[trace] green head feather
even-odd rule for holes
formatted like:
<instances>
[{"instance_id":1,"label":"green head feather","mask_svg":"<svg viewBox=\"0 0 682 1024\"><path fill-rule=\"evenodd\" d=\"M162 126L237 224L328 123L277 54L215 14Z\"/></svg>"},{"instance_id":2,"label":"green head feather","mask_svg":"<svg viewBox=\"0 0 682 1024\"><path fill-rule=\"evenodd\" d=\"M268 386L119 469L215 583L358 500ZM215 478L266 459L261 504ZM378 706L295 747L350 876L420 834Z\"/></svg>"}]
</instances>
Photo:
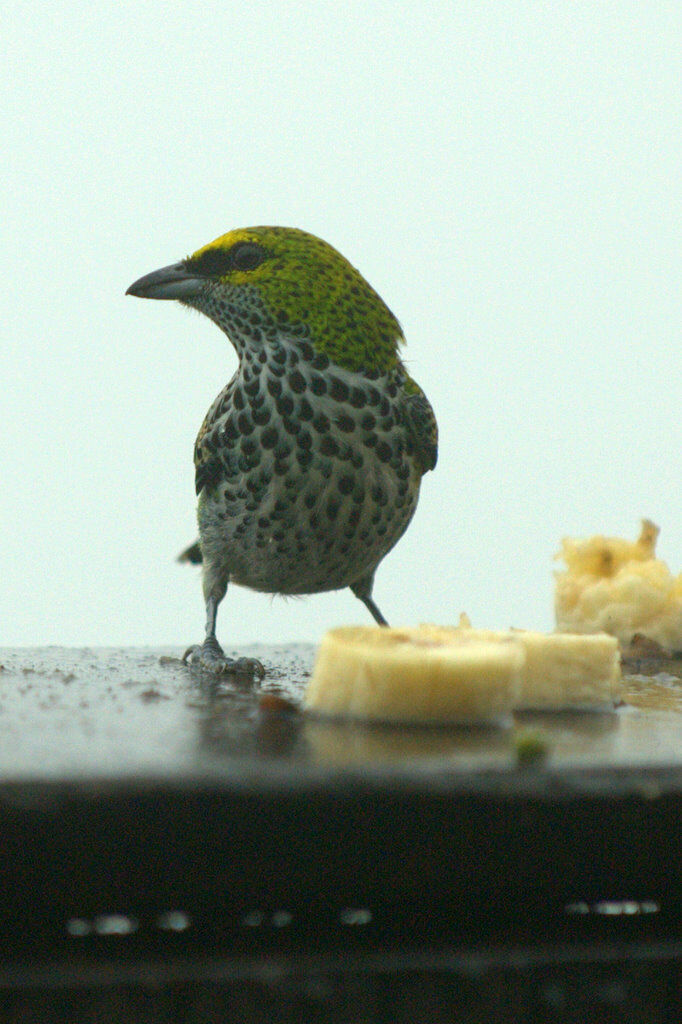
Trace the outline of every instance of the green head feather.
<instances>
[{"instance_id":1,"label":"green head feather","mask_svg":"<svg viewBox=\"0 0 682 1024\"><path fill-rule=\"evenodd\" d=\"M280 324L303 324L307 326L314 347L339 365L353 371L370 370L388 372L399 363L398 348L403 339L399 323L380 297L356 269L336 250L318 237L297 229L282 227L253 227L231 231L201 248L185 261L186 268L198 271L228 289L232 297L243 287L249 291L254 288L272 319Z\"/></svg>"}]
</instances>

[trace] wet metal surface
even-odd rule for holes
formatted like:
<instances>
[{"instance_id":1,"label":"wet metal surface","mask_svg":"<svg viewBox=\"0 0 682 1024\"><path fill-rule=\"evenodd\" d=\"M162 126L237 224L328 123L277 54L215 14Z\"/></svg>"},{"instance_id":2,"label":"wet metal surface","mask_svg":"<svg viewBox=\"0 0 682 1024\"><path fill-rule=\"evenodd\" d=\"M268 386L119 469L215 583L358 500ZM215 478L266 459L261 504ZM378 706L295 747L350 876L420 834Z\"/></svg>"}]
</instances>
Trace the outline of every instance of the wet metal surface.
<instances>
[{"instance_id":1,"label":"wet metal surface","mask_svg":"<svg viewBox=\"0 0 682 1024\"><path fill-rule=\"evenodd\" d=\"M314 659L313 646L295 645L287 647L254 647L237 653L260 658L269 670L261 685L238 684L225 680L217 684L198 676L180 662L180 650L28 648L0 649L0 781L35 778L152 776L174 778L246 775L255 780L276 775L295 778L354 769L377 773L397 770L418 776L435 768L463 772L479 769L509 769L515 765L514 729L437 729L367 726L316 720L297 711ZM651 678L636 676L627 681L626 704L608 713L523 714L514 724L537 731L547 748L549 767L585 767L682 766L682 681L664 673Z\"/></svg>"},{"instance_id":2,"label":"wet metal surface","mask_svg":"<svg viewBox=\"0 0 682 1024\"><path fill-rule=\"evenodd\" d=\"M597 1020L602 990L624 1020L679 1020L678 1001L651 1015L679 974L682 909L678 835L682 818L682 682L666 673L629 679L626 704L609 713L525 714L505 729L374 727L312 719L298 709L315 654L311 646L227 651L259 658L269 671L260 686L202 679L181 663L179 650L0 649L0 920L6 940L0 960L0 1020L63 1021L292 1020L366 1020L520 1020L498 1012L502 998L526 1019L555 1019L557 1006L576 1006L575 1020ZM537 737L546 759L518 767L519 733Z\"/></svg>"}]
</instances>

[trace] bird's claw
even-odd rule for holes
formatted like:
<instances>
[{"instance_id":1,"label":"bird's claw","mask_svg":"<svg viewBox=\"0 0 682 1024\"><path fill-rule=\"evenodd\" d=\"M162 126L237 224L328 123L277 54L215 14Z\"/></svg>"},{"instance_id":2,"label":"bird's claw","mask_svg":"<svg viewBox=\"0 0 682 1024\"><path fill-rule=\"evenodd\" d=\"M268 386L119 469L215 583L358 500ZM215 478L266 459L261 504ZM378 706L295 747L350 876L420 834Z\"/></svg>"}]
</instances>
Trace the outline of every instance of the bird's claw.
<instances>
[{"instance_id":1,"label":"bird's claw","mask_svg":"<svg viewBox=\"0 0 682 1024\"><path fill-rule=\"evenodd\" d=\"M185 652L182 658L184 664L215 676L230 676L240 680L262 680L265 675L265 668L258 659L245 657L236 658L230 658L225 655L220 645L211 637L201 645L190 646Z\"/></svg>"}]
</instances>

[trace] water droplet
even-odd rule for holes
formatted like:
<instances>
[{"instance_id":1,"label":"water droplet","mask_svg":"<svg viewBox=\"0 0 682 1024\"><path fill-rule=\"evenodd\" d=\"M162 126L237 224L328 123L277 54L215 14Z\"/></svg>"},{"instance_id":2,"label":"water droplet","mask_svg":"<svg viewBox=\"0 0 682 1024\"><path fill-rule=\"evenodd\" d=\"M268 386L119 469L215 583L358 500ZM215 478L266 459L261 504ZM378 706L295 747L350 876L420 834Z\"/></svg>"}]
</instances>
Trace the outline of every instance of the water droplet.
<instances>
[{"instance_id":1,"label":"water droplet","mask_svg":"<svg viewBox=\"0 0 682 1024\"><path fill-rule=\"evenodd\" d=\"M136 931L138 927L138 922L134 918L119 914L107 914L96 917L94 921L94 930L96 934L104 936L117 935L127 935Z\"/></svg>"},{"instance_id":2,"label":"water droplet","mask_svg":"<svg viewBox=\"0 0 682 1024\"><path fill-rule=\"evenodd\" d=\"M342 910L339 915L339 920L343 925L352 926L361 926L369 924L372 920L372 912L367 908L357 908L349 907Z\"/></svg>"},{"instance_id":3,"label":"water droplet","mask_svg":"<svg viewBox=\"0 0 682 1024\"><path fill-rule=\"evenodd\" d=\"M174 910L161 914L158 918L156 923L159 928L166 931L181 932L186 930L192 926L192 920L190 915L182 911L177 910Z\"/></svg>"},{"instance_id":4,"label":"water droplet","mask_svg":"<svg viewBox=\"0 0 682 1024\"><path fill-rule=\"evenodd\" d=\"M242 917L242 924L248 927L260 927L263 923L264 915L261 911L255 910L249 912Z\"/></svg>"},{"instance_id":5,"label":"water droplet","mask_svg":"<svg viewBox=\"0 0 682 1024\"><path fill-rule=\"evenodd\" d=\"M290 912L282 910L274 912L272 916L272 922L275 927L280 928L288 926L292 922L293 918Z\"/></svg>"},{"instance_id":6,"label":"water droplet","mask_svg":"<svg viewBox=\"0 0 682 1024\"><path fill-rule=\"evenodd\" d=\"M71 918L66 923L66 929L69 935L76 937L83 937L89 935L92 931L92 927L90 922L81 918Z\"/></svg>"},{"instance_id":7,"label":"water droplet","mask_svg":"<svg viewBox=\"0 0 682 1024\"><path fill-rule=\"evenodd\" d=\"M589 905L583 901L577 901L575 902L566 904L565 909L565 913L572 915L585 915L589 914Z\"/></svg>"}]
</instances>

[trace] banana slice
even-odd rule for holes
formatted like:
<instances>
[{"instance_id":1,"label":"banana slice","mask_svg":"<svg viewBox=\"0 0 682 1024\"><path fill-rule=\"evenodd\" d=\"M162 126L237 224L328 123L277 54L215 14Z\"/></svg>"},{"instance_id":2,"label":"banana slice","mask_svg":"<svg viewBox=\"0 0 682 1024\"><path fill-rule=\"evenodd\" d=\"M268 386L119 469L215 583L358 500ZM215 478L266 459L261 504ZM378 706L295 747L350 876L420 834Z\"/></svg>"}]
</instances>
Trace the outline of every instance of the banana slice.
<instances>
[{"instance_id":1,"label":"banana slice","mask_svg":"<svg viewBox=\"0 0 682 1024\"><path fill-rule=\"evenodd\" d=\"M398 722L483 722L501 719L512 709L539 709L543 710L612 708L621 691L618 641L607 635L544 634L520 630L498 631L473 629L465 622L457 627L429 625L408 629L390 629L375 627L343 627L327 633L321 644L315 668L304 699L305 708L326 714Z\"/></svg>"},{"instance_id":2,"label":"banana slice","mask_svg":"<svg viewBox=\"0 0 682 1024\"><path fill-rule=\"evenodd\" d=\"M515 705L516 710L547 710L611 708L620 697L622 684L618 641L605 633L587 635L566 633L547 634L524 630L493 631L473 629L465 624L455 630L464 639L481 639L492 643L514 637L524 649L524 662L519 696ZM443 627L427 627L439 630Z\"/></svg>"},{"instance_id":3,"label":"banana slice","mask_svg":"<svg viewBox=\"0 0 682 1024\"><path fill-rule=\"evenodd\" d=\"M518 697L524 656L522 646L512 637L493 643L481 640L463 638L456 630L438 627L395 629L375 627L341 627L327 633L322 641L313 674L305 694L304 705L307 709L331 715L395 722L435 723L458 722L488 722L505 719Z\"/></svg>"},{"instance_id":4,"label":"banana slice","mask_svg":"<svg viewBox=\"0 0 682 1024\"><path fill-rule=\"evenodd\" d=\"M547 634L519 631L518 638L524 649L525 659L518 709L560 710L565 709L611 709L619 698L621 690L621 676L618 644L615 638L604 634L583 635L569 634Z\"/></svg>"}]
</instances>

